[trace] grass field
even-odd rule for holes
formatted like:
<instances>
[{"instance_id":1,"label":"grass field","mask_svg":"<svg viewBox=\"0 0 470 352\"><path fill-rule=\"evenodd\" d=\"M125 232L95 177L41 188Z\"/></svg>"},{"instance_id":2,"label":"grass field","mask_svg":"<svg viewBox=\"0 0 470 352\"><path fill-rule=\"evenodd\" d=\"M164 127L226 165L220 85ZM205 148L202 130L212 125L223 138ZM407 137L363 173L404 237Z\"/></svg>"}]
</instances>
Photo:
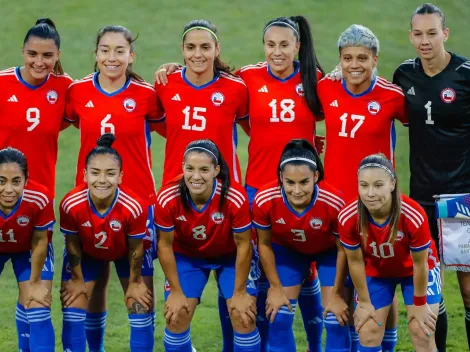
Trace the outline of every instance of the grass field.
<instances>
[{"instance_id":1,"label":"grass field","mask_svg":"<svg viewBox=\"0 0 470 352\"><path fill-rule=\"evenodd\" d=\"M421 3L415 0L369 0L305 1L279 0L197 1L149 1L137 0L124 2L81 0L66 1L52 0L9 1L3 0L1 4L3 19L0 23L0 33L3 33L0 54L0 69L23 64L20 49L25 34L37 18L47 16L55 21L62 39L62 61L65 69L73 78L80 78L92 71L95 33L105 24L118 24L126 26L139 36L136 46L137 56L135 70L151 82L154 70L162 63L181 59L179 45L182 28L190 19L207 18L217 25L222 46L222 57L236 67L263 60L261 36L264 23L271 18L284 15L305 15L311 22L318 56L325 70L332 68L338 61L336 41L340 33L353 22L369 26L381 41L379 69L381 75L390 79L394 70L402 61L415 55L408 39L409 15ZM221 351L221 342L215 285L211 279L193 322L192 331L193 342L200 352ZM128 325L127 314L123 304L123 295L117 279L113 273L109 290L108 321L106 336L106 350L113 352L128 351ZM15 351L17 347L14 317L17 288L10 264L1 277L0 318L0 351ZM447 14L451 35L447 45L448 50L470 57L468 42L470 9L468 0L442 0L434 2ZM454 273L447 273L445 291L449 322L448 352L467 351L463 309ZM79 139L78 131L72 128L61 133L57 171L57 202L73 186ZM54 238L57 274L54 281L53 323L56 329L57 350L61 350L61 312L58 294L63 245L62 237L57 230ZM408 147L407 130L398 127L397 164L402 190L408 193ZM158 295L157 314L156 351L163 351L162 337L164 326L162 315L162 274L156 261L155 279ZM158 188L162 172L164 140L154 134L152 147L154 162L153 168ZM406 331L405 315L401 311L398 351L411 351L412 347ZM300 317L297 313L295 328L299 351L305 351L306 343ZM247 161L247 138L240 132L239 157L244 167Z\"/></svg>"}]
</instances>

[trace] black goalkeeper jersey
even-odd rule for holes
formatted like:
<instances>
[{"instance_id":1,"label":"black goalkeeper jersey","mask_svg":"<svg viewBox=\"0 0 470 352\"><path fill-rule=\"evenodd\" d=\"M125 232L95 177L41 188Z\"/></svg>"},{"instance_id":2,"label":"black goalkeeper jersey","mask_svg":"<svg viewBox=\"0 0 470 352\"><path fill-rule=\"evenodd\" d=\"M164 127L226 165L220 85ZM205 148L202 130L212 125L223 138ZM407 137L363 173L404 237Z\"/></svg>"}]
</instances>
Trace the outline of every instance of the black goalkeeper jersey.
<instances>
[{"instance_id":1,"label":"black goalkeeper jersey","mask_svg":"<svg viewBox=\"0 0 470 352\"><path fill-rule=\"evenodd\" d=\"M409 123L410 157L410 197L422 203L434 203L432 195L447 193L451 194L458 193L470 192L470 61L464 58L451 53L451 60L445 69L435 76L431 77L424 72L420 58L410 59L401 64L394 73L393 82L402 87L405 94Z\"/></svg>"}]
</instances>

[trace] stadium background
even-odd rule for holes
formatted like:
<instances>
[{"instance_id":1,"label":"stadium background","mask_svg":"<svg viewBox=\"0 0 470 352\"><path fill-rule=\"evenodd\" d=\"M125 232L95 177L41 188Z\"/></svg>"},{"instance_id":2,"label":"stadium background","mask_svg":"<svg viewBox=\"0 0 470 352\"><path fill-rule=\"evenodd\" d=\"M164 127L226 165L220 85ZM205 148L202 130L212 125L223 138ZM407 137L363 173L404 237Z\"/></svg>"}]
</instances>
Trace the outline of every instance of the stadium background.
<instances>
[{"instance_id":1,"label":"stadium background","mask_svg":"<svg viewBox=\"0 0 470 352\"><path fill-rule=\"evenodd\" d=\"M379 65L379 74L391 80L394 69L404 60L416 55L408 39L410 13L422 2L414 0L377 0L295 1L287 0L187 1L148 1L138 0L122 2L108 0L94 1L90 0L72 1L47 0L11 1L2 0L0 68L22 65L21 48L26 31L42 16L54 19L61 37L61 59L64 69L75 79L81 78L92 71L94 60L93 54L95 37L99 28L108 24L123 25L139 35L136 45L137 58L133 68L148 81L153 82L153 72L162 63L182 60L179 47L183 26L190 20L200 18L210 19L218 28L222 51L221 57L236 68L265 60L261 40L264 23L272 18L284 15L305 15L310 21L319 59L325 70L329 71L338 61L336 42L340 33L353 22L369 26L379 38L381 45ZM221 339L215 285L211 278L196 314L192 330L193 342L200 352L220 351ZM123 294L114 271L109 288L106 339L106 350L111 352L128 351L129 334L127 315L123 302ZM470 9L468 0L441 0L433 2L444 10L451 33L447 45L447 50L470 57L468 41ZM17 346L14 316L17 288L10 264L1 276L0 307L0 351L15 351ZM463 309L455 274L446 273L445 295L449 319L448 352L464 351L466 347ZM60 135L56 203L73 187L79 140L79 132L73 126ZM56 258L54 286L53 321L56 333L57 350L61 350L61 310L59 300L60 271L62 264L63 239L56 226L54 239ZM407 194L409 179L407 130L398 125L396 160L401 190ZM158 299L157 312L156 351L163 350L162 337L164 322L162 315L163 276L159 265L155 262L157 268L155 278ZM154 133L152 144L154 173L158 188L160 184L165 141ZM400 303L399 341L397 351L412 351L406 328L406 316ZM306 350L306 342L299 312L294 323L299 352ZM247 138L240 132L238 155L244 169L247 161ZM320 134L324 131L323 124L319 124L318 130Z\"/></svg>"}]
</instances>

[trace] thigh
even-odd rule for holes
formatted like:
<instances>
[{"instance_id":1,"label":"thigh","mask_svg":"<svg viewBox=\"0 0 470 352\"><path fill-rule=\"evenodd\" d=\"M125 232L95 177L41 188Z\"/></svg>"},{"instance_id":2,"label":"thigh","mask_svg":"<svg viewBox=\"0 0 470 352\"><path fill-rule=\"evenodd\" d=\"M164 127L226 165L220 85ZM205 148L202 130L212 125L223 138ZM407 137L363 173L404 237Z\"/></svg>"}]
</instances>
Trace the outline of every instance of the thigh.
<instances>
[{"instance_id":1,"label":"thigh","mask_svg":"<svg viewBox=\"0 0 470 352\"><path fill-rule=\"evenodd\" d=\"M230 260L225 260L221 262L219 267L215 270L219 290L222 294L225 299L230 299L232 296L234 291L236 275L236 270L235 265L236 257ZM246 283L246 292L252 296L256 297L258 291L257 286L254 280L249 276Z\"/></svg>"},{"instance_id":2,"label":"thigh","mask_svg":"<svg viewBox=\"0 0 470 352\"><path fill-rule=\"evenodd\" d=\"M26 251L21 253L17 253L11 256L12 264L14 272L18 282L28 281L30 279L31 271L31 251ZM54 272L54 252L53 248L52 243L49 243L46 257L45 262L42 269L41 276L42 280L52 281Z\"/></svg>"},{"instance_id":3,"label":"thigh","mask_svg":"<svg viewBox=\"0 0 470 352\"><path fill-rule=\"evenodd\" d=\"M310 272L310 265L311 261L309 257L276 244L272 245L275 258L276 268L279 278L283 287L287 287L301 285Z\"/></svg>"},{"instance_id":4,"label":"thigh","mask_svg":"<svg viewBox=\"0 0 470 352\"><path fill-rule=\"evenodd\" d=\"M107 276L107 271L109 267L109 262L107 261L99 260L89 256L84 255L81 259L81 263L80 263L84 279L85 282L92 281L97 281L97 280ZM64 250L64 258L62 270L62 281L66 281L70 280L71 276L71 271L70 266L68 260L67 254Z\"/></svg>"},{"instance_id":5,"label":"thigh","mask_svg":"<svg viewBox=\"0 0 470 352\"><path fill-rule=\"evenodd\" d=\"M336 272L337 250L333 251L330 251L326 253L316 256L315 261L316 259L316 265L321 286L324 287L330 287L334 286Z\"/></svg>"},{"instance_id":6,"label":"thigh","mask_svg":"<svg viewBox=\"0 0 470 352\"><path fill-rule=\"evenodd\" d=\"M438 266L429 271L428 278L428 283L426 299L429 305L440 303L441 298L442 294L441 289L441 279L440 270L439 266ZM405 304L406 306L413 305L414 288L413 279L412 276L402 279L401 284L402 292Z\"/></svg>"},{"instance_id":7,"label":"thigh","mask_svg":"<svg viewBox=\"0 0 470 352\"><path fill-rule=\"evenodd\" d=\"M148 249L144 251L144 255L142 265L141 274L144 278L144 276L149 276L153 277L154 271L152 253L152 249ZM115 266L116 272L119 278L129 278L130 274L130 264L128 256L119 259L114 262Z\"/></svg>"},{"instance_id":8,"label":"thigh","mask_svg":"<svg viewBox=\"0 0 470 352\"><path fill-rule=\"evenodd\" d=\"M19 294L19 301L24 307L27 302L28 304L27 300L29 293L30 286L29 284L29 280L24 281L18 282ZM52 280L42 280L42 282L51 293L52 291ZM31 301L29 307L27 308L39 308L44 306L34 301Z\"/></svg>"}]
</instances>

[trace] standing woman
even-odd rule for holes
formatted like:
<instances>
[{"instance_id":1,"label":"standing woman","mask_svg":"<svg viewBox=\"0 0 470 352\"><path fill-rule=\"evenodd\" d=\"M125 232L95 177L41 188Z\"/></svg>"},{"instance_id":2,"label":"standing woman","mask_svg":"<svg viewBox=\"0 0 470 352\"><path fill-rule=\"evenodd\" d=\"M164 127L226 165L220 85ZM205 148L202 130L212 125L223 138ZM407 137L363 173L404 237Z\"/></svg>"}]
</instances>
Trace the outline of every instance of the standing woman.
<instances>
[{"instance_id":1,"label":"standing woman","mask_svg":"<svg viewBox=\"0 0 470 352\"><path fill-rule=\"evenodd\" d=\"M157 198L155 224L158 230L158 256L167 281L165 285L165 304L164 313L167 325L165 331L164 341L165 351L191 352L190 324L211 271L215 270L221 292L227 303L234 332L233 342L233 351L260 352L260 339L256 325L256 286L249 276L252 253L250 209L246 193L238 183L231 184L230 171L219 148L210 140L197 140L189 143L184 152L183 161L183 176L165 186L160 190Z\"/></svg>"},{"instance_id":2,"label":"standing woman","mask_svg":"<svg viewBox=\"0 0 470 352\"><path fill-rule=\"evenodd\" d=\"M0 148L13 147L22 151L27 159L29 172L28 179L37 182L47 188L50 195L54 198L55 190L55 175L58 150L58 138L63 119L66 99L66 90L73 81L68 75L64 73L59 59L60 53L60 37L53 22L49 18L38 19L34 26L28 30L25 36L22 51L24 62L23 66L10 68L0 72L0 98L2 102L0 106ZM16 321L19 349L25 352L30 351L30 323L27 317L24 305L18 301L16 311ZM43 275L44 283L51 289L53 276L54 258L52 243L52 227L48 230L49 244Z\"/></svg>"},{"instance_id":3,"label":"standing woman","mask_svg":"<svg viewBox=\"0 0 470 352\"><path fill-rule=\"evenodd\" d=\"M358 168L358 182L359 198L346 206L339 215L339 235L346 252L350 275L357 293L358 302L354 315L355 327L359 334L360 344L359 351L381 352L385 326L382 322L386 320L395 294L396 286L400 284L407 311L408 327L413 345L417 352L437 352L434 337L434 332L441 294L439 262L434 243L431 238L426 214L419 204L399 192L395 173L392 163L382 154L373 154L363 159Z\"/></svg>"},{"instance_id":4,"label":"standing woman","mask_svg":"<svg viewBox=\"0 0 470 352\"><path fill-rule=\"evenodd\" d=\"M60 227L65 236L68 266L64 268L62 275L63 284L61 294L63 309L63 327L62 338L64 351L85 352L86 348L85 320L90 298L96 285L101 281L107 281L109 262L115 262L116 270L125 294L125 301L129 313L130 331L130 351L152 352L154 343L154 330L152 325L153 295L153 281L148 272L149 268L144 266L144 240L147 230L147 208L144 202L140 201L127 187L121 186L123 175L122 167L123 161L119 153L111 147L115 139L114 134L105 134L97 141L97 146L88 153L85 163L84 178L85 183L76 187L65 196L60 205Z\"/></svg>"},{"instance_id":5,"label":"standing woman","mask_svg":"<svg viewBox=\"0 0 470 352\"><path fill-rule=\"evenodd\" d=\"M447 194L470 193L470 63L468 59L446 51L444 44L449 36L445 15L438 7L428 3L420 6L413 12L411 19L410 39L419 57L404 62L395 71L394 82L402 87L406 97L406 104L409 118L410 158L410 197L416 200L425 210L428 217L432 238L439 247L438 231L433 194ZM470 274L458 271L457 274L466 314L465 322L468 342L470 349ZM447 322L447 314L443 299L440 305L436 334L436 344L440 352L446 352Z\"/></svg>"},{"instance_id":6,"label":"standing woman","mask_svg":"<svg viewBox=\"0 0 470 352\"><path fill-rule=\"evenodd\" d=\"M153 205L156 200L155 183L151 169L150 132L157 125L156 100L156 93L153 87L148 84L138 75L132 71L132 64L135 58L134 43L135 39L127 28L120 26L106 26L99 30L96 40L96 55L95 72L75 82L70 86L67 97L66 114L66 121L75 125L80 129L80 148L77 165L76 185L83 184L83 177L80 170L84 170L86 157L94 147L98 138L105 133L113 133L117 139L115 148L123 157L123 171L126 175L122 184L143 200L145 206L149 207L147 224L149 228L149 236L153 237ZM88 345L92 351L103 351L106 316L105 294L107 283L104 279L95 289L90 302L86 325ZM152 249L147 251L144 263L146 268L144 276L153 277L153 267L152 258L156 257L155 240Z\"/></svg>"}]
</instances>

